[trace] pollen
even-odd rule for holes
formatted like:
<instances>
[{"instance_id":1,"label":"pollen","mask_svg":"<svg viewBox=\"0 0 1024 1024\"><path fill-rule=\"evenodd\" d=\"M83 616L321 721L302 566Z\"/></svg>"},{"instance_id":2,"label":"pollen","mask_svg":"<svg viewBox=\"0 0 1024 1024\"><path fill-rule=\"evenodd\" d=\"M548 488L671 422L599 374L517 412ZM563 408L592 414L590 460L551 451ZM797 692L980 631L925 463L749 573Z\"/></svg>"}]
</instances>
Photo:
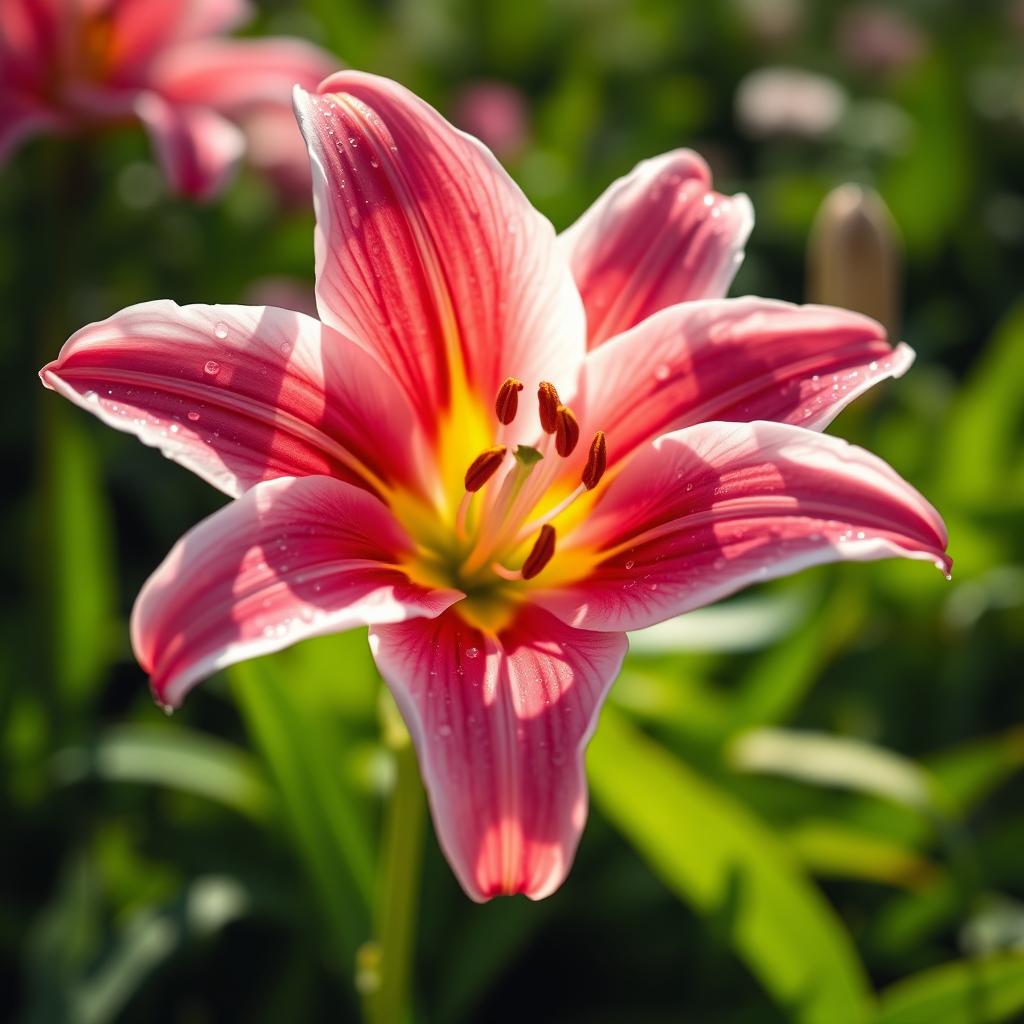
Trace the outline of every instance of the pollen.
<instances>
[{"instance_id":1,"label":"pollen","mask_svg":"<svg viewBox=\"0 0 1024 1024\"><path fill-rule=\"evenodd\" d=\"M577 418L567 406L559 404L556 411L555 428L555 444L557 453L564 458L572 454L577 445L580 435L580 428Z\"/></svg>"},{"instance_id":2,"label":"pollen","mask_svg":"<svg viewBox=\"0 0 1024 1024\"><path fill-rule=\"evenodd\" d=\"M523 580L529 580L537 576L548 565L555 553L556 531L554 527L546 523L541 529L534 544L532 549L523 564L521 572Z\"/></svg>"},{"instance_id":3,"label":"pollen","mask_svg":"<svg viewBox=\"0 0 1024 1024\"><path fill-rule=\"evenodd\" d=\"M561 402L557 391L553 385L547 382L540 382L538 389L538 399L540 420L542 428L548 435L556 433L557 421L557 412Z\"/></svg>"},{"instance_id":4,"label":"pollen","mask_svg":"<svg viewBox=\"0 0 1024 1024\"><path fill-rule=\"evenodd\" d=\"M507 450L506 446L498 445L487 449L475 458L465 473L464 483L467 492L474 493L480 490L497 471L505 457Z\"/></svg>"},{"instance_id":5,"label":"pollen","mask_svg":"<svg viewBox=\"0 0 1024 1024\"><path fill-rule=\"evenodd\" d=\"M518 394L522 391L524 386L522 382L515 378L509 377L504 381L499 390L495 404L495 412L500 424L507 425L512 423L518 411Z\"/></svg>"}]
</instances>

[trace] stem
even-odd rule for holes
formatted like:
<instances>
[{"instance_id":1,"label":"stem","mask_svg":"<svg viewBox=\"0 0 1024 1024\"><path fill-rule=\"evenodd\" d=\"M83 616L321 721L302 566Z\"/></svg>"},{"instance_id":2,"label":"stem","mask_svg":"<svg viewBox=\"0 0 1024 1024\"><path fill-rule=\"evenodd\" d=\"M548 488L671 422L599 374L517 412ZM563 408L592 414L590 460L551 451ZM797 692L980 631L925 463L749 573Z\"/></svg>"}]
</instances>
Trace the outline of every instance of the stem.
<instances>
[{"instance_id":1,"label":"stem","mask_svg":"<svg viewBox=\"0 0 1024 1024\"><path fill-rule=\"evenodd\" d=\"M376 968L364 1004L366 1019L373 1024L406 1024L411 1018L411 987L426 806L414 749L403 726L402 737L393 737L396 775L384 826L382 866L375 918L375 941L368 951L364 946L364 956Z\"/></svg>"}]
</instances>

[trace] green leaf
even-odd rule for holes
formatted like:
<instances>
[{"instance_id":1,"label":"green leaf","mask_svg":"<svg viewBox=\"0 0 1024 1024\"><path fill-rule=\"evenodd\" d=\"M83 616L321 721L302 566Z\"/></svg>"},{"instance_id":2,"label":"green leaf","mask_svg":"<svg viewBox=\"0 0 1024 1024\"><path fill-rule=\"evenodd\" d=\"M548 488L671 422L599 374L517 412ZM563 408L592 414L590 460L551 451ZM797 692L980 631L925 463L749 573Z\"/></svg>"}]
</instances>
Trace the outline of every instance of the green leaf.
<instances>
[{"instance_id":1,"label":"green leaf","mask_svg":"<svg viewBox=\"0 0 1024 1024\"><path fill-rule=\"evenodd\" d=\"M251 756L231 744L183 727L125 725L110 728L92 745L65 749L55 757L55 768L59 781L70 784L91 775L109 781L165 786L210 799L258 821L267 820L271 799L270 791L259 767Z\"/></svg>"},{"instance_id":2,"label":"green leaf","mask_svg":"<svg viewBox=\"0 0 1024 1024\"><path fill-rule=\"evenodd\" d=\"M227 673L251 735L275 782L286 823L322 906L324 918L344 962L351 966L357 949L367 935L374 880L372 846L363 810L343 771L346 750L320 710L300 702L288 678L274 668L288 661L277 656L232 666Z\"/></svg>"},{"instance_id":3,"label":"green leaf","mask_svg":"<svg viewBox=\"0 0 1024 1024\"><path fill-rule=\"evenodd\" d=\"M858 879L917 890L935 883L938 876L936 868L917 852L904 845L847 825L826 820L811 820L802 822L785 833L784 839L803 864L817 875Z\"/></svg>"},{"instance_id":4,"label":"green leaf","mask_svg":"<svg viewBox=\"0 0 1024 1024\"><path fill-rule=\"evenodd\" d=\"M927 767L941 789L945 804L958 814L964 814L985 798L996 788L1024 768L1024 727L1018 726L1000 735L967 743L958 748L927 760Z\"/></svg>"},{"instance_id":5,"label":"green leaf","mask_svg":"<svg viewBox=\"0 0 1024 1024\"><path fill-rule=\"evenodd\" d=\"M1024 303L1018 303L1004 320L984 351L966 385L961 391L947 419L946 434L941 444L944 489L949 498L958 502L982 503L987 499L996 499L1004 506L1010 493L1020 496L1024 483L1020 458L1020 438L1024 420Z\"/></svg>"},{"instance_id":6,"label":"green leaf","mask_svg":"<svg viewBox=\"0 0 1024 1024\"><path fill-rule=\"evenodd\" d=\"M874 1024L980 1024L995 1024L1017 1020L1024 1009L1024 952L990 957L981 960L956 962L922 972L891 986L881 994L879 1011Z\"/></svg>"},{"instance_id":7,"label":"green leaf","mask_svg":"<svg viewBox=\"0 0 1024 1024\"><path fill-rule=\"evenodd\" d=\"M47 479L42 520L47 527L46 544L51 592L54 674L58 687L69 703L79 704L103 676L115 656L116 593L114 587L111 510L101 482L102 474L80 412L58 402L57 396L46 396Z\"/></svg>"},{"instance_id":8,"label":"green leaf","mask_svg":"<svg viewBox=\"0 0 1024 1024\"><path fill-rule=\"evenodd\" d=\"M730 756L733 765L743 771L772 773L818 785L833 786L879 796L919 809L927 808L933 803L932 782L925 770L909 759L859 740L831 735L774 728L750 730L739 737L731 747Z\"/></svg>"},{"instance_id":9,"label":"green leaf","mask_svg":"<svg viewBox=\"0 0 1024 1024\"><path fill-rule=\"evenodd\" d=\"M730 941L769 994L801 1024L866 1021L871 1008L865 975L850 941L832 910L769 829L728 795L691 771L684 763L633 728L611 708L606 708L587 760L595 799L604 813L635 847L669 888L701 914L726 925Z\"/></svg>"}]
</instances>

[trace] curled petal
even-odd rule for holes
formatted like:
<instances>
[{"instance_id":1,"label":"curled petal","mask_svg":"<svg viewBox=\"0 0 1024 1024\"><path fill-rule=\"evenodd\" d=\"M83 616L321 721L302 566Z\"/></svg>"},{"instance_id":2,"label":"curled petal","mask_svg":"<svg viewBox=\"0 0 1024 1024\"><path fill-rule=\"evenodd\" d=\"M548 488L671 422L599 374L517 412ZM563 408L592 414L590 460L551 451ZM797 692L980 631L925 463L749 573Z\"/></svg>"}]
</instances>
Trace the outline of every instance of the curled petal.
<instances>
[{"instance_id":1,"label":"curled petal","mask_svg":"<svg viewBox=\"0 0 1024 1024\"><path fill-rule=\"evenodd\" d=\"M823 430L846 405L880 380L903 375L915 354L905 343L891 348L882 325L865 316L836 308L747 297L686 303L663 310L587 355L579 402L587 431L601 429L607 433L610 459L618 460L651 438L682 427L711 420L736 421L775 420Z\"/></svg>"},{"instance_id":2,"label":"curled petal","mask_svg":"<svg viewBox=\"0 0 1024 1024\"><path fill-rule=\"evenodd\" d=\"M569 261L586 309L589 348L594 348L661 309L683 301L724 297L742 260L743 248L753 226L753 210L746 195L725 196L711 190L710 170L694 151L679 149L640 163L631 173L615 182L558 240Z\"/></svg>"},{"instance_id":3,"label":"curled petal","mask_svg":"<svg viewBox=\"0 0 1024 1024\"><path fill-rule=\"evenodd\" d=\"M467 894L479 902L500 894L523 893L537 900L555 891L570 867L586 816L587 800L583 755L605 694L618 672L628 644L625 635L573 630L542 610L525 606L510 627L493 637L464 624L453 608L434 620L371 628L370 639L377 665L399 704L416 746L440 844Z\"/></svg>"},{"instance_id":4,"label":"curled petal","mask_svg":"<svg viewBox=\"0 0 1024 1024\"><path fill-rule=\"evenodd\" d=\"M357 72L341 72L321 84L318 96L296 91L296 107L312 162L317 229L315 236L318 304L322 319L373 349L406 390L427 425L438 423L438 412L458 401L462 377L488 411L504 379L548 380L571 391L583 353L584 329L581 302L566 264L556 248L553 230L480 142L454 129L431 107L394 82Z\"/></svg>"},{"instance_id":5,"label":"curled petal","mask_svg":"<svg viewBox=\"0 0 1024 1024\"><path fill-rule=\"evenodd\" d=\"M358 625L399 622L413 617L437 615L462 595L452 591L430 590L414 584L392 563L410 548L410 541L384 505L370 494L328 477L284 478L260 484L186 533L141 590L132 615L132 643L139 662L150 675L154 696L163 704L175 707L194 684L224 666L283 648L307 637L342 631Z\"/></svg>"},{"instance_id":6,"label":"curled petal","mask_svg":"<svg viewBox=\"0 0 1024 1024\"><path fill-rule=\"evenodd\" d=\"M565 545L592 550L597 563L590 575L539 595L535 599L572 625L593 629L628 630L642 628L725 597L747 585L825 562L903 557L930 560L948 574L947 537L941 517L923 497L876 456L832 437L783 424L706 423L667 434L639 451L608 488L591 513Z\"/></svg>"},{"instance_id":7,"label":"curled petal","mask_svg":"<svg viewBox=\"0 0 1024 1024\"><path fill-rule=\"evenodd\" d=\"M270 307L178 305L168 300L132 306L101 322L84 327L66 343L57 359L40 371L44 383L114 427L132 433L232 496L259 482L281 476L331 475L377 490L396 481L414 487L423 461L416 423L402 393L371 355L304 313Z\"/></svg>"},{"instance_id":8,"label":"curled petal","mask_svg":"<svg viewBox=\"0 0 1024 1024\"><path fill-rule=\"evenodd\" d=\"M211 199L226 185L244 151L245 141L242 131L218 113L205 107L174 105L154 92L143 92L135 100L135 111L147 130L155 149L161 166L173 191L180 195L202 200Z\"/></svg>"}]
</instances>

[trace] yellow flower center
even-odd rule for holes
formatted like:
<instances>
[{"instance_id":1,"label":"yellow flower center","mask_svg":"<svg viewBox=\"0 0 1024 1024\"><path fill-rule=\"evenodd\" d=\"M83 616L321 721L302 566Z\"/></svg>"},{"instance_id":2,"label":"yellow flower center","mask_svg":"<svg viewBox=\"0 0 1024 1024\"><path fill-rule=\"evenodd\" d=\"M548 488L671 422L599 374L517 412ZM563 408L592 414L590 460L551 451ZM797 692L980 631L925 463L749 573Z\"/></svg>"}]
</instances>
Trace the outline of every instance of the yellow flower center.
<instances>
[{"instance_id":1,"label":"yellow flower center","mask_svg":"<svg viewBox=\"0 0 1024 1024\"><path fill-rule=\"evenodd\" d=\"M606 448L604 433L595 434L578 480L569 475L567 461L577 448L581 431L572 410L561 403L553 385L540 382L538 398L543 435L538 447L503 444L505 430L516 417L522 383L511 377L500 388L491 418L467 387L453 389L453 398L438 427L439 492L430 500L402 491L389 495L392 510L412 538L416 549L402 565L412 579L422 585L458 589L467 595L455 608L470 625L492 631L501 629L533 588L582 577L592 560L584 550L559 548L559 540L585 513L605 472Z\"/></svg>"}]
</instances>

